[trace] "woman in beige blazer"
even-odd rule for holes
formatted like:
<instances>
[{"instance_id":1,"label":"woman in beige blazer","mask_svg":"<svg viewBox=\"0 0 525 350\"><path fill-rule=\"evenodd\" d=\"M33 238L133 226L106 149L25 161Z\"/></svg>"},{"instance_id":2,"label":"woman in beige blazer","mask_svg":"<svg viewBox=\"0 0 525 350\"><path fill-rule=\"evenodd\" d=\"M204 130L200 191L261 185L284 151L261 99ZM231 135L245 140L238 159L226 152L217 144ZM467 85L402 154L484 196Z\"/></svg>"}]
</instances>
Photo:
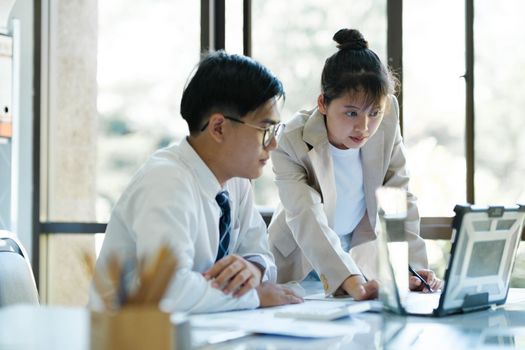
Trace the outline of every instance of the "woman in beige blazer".
<instances>
[{"instance_id":1,"label":"woman in beige blazer","mask_svg":"<svg viewBox=\"0 0 525 350\"><path fill-rule=\"evenodd\" d=\"M375 190L382 185L408 189L409 178L406 167L405 151L400 132L398 103L394 96L395 80L390 72L380 61L357 30L342 29L335 34L334 39L338 44L339 51L327 59L322 75L322 92L318 99L318 108L297 113L279 136L278 147L271 155L275 177L281 202L274 215L269 227L269 241L278 266L278 282L301 281L314 269L319 275L327 295L338 292L348 293L356 299L374 298L377 294L377 241L378 223ZM427 281L434 289L441 283L427 267L426 245L419 235L419 216L415 197L408 191L408 215L405 226L406 238L409 244L409 262ZM334 161L337 152L356 151L352 165ZM423 289L420 281L412 276L409 283L412 290ZM342 193L354 193L357 205L352 198L336 197ZM336 232L337 226L352 227L351 231ZM349 175L347 180L344 170L363 169ZM344 213L347 207L358 208L355 212Z\"/></svg>"}]
</instances>

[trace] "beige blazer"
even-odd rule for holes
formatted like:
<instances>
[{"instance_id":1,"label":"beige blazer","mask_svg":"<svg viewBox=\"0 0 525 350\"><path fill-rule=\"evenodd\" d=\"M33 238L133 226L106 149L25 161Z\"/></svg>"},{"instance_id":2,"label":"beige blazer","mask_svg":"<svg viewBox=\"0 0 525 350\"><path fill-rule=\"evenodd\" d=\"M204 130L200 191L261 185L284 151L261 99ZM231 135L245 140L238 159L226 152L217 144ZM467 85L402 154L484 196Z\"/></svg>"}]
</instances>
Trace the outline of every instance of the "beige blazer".
<instances>
[{"instance_id":1,"label":"beige blazer","mask_svg":"<svg viewBox=\"0 0 525 350\"><path fill-rule=\"evenodd\" d=\"M274 215L269 227L270 248L275 258L278 270L277 282L301 281L313 269L319 274L327 294L333 293L349 275L362 273L369 279L377 279L377 236L379 228L375 190L382 185L408 189L409 178L406 167L405 151L399 127L399 109L397 100L393 95L387 104L385 116L375 135L362 147L361 151L366 209L366 213L352 234L351 251L346 253L342 248L339 236L332 230L335 212L336 194L334 173L324 117L317 109L297 113L287 125L278 142L278 148L271 153L273 168L281 202ZM419 235L419 217L415 196L408 192L408 217L405 224L406 236L409 246L409 260L415 269L428 268L425 244Z\"/></svg>"}]
</instances>

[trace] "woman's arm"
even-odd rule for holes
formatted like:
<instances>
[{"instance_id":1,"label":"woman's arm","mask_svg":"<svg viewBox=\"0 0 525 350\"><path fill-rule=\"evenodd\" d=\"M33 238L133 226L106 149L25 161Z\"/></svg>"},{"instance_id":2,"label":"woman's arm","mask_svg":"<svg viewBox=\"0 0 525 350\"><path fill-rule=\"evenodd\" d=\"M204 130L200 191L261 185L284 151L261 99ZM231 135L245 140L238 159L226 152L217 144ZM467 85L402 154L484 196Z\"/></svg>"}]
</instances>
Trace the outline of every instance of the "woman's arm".
<instances>
[{"instance_id":1,"label":"woman's arm","mask_svg":"<svg viewBox=\"0 0 525 350\"><path fill-rule=\"evenodd\" d=\"M349 254L342 249L339 237L329 226L327 217L325 213L322 195L315 186L316 180L312 171L308 156L308 149L301 137L302 133L299 129L290 131L282 135L277 149L271 154L277 187L286 218L286 223L292 233L277 232L276 235L283 234L291 234L304 255L316 271L320 274L325 286L325 292L331 295L351 275L361 273L359 269ZM310 165L310 174L306 169ZM272 237L274 232L270 232Z\"/></svg>"}]
</instances>

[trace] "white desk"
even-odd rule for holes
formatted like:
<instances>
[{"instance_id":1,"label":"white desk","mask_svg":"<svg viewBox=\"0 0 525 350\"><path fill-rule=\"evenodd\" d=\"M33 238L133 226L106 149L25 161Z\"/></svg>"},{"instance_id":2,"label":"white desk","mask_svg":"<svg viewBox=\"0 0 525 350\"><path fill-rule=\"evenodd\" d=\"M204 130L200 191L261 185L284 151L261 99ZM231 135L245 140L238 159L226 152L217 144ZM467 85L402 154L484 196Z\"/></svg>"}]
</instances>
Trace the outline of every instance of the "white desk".
<instances>
[{"instance_id":1,"label":"white desk","mask_svg":"<svg viewBox=\"0 0 525 350\"><path fill-rule=\"evenodd\" d=\"M510 289L507 303L503 306L493 309L461 315L454 315L442 318L426 317L403 317L390 314L368 313L353 315L352 317L329 322L334 325L348 325L348 336L323 339L307 339L273 336L250 336L220 344L209 345L201 348L208 349L299 349L375 349L379 348L392 349L443 349L518 348L525 348L525 289ZM256 311L242 311L230 313L240 315L250 313L256 315ZM307 286L307 290L312 291L311 286ZM316 292L323 289L319 286ZM210 314L210 320L215 316ZM362 328L364 323L367 329Z\"/></svg>"},{"instance_id":2,"label":"white desk","mask_svg":"<svg viewBox=\"0 0 525 350\"><path fill-rule=\"evenodd\" d=\"M319 349L323 350L352 348L359 349L390 348L445 349L514 348L525 348L525 289L510 289L508 302L505 306L490 310L442 318L404 317L382 314L367 313L331 322L335 325L348 327L348 335L340 337L321 339L306 339L275 336L253 335L222 343L202 346L203 349ZM20 305L0 309L0 349L5 350L23 349L84 350L89 349L89 332L88 311L81 308L39 307ZM232 316L250 313L255 318L261 310L228 313ZM210 319L221 315L211 314Z\"/></svg>"}]
</instances>

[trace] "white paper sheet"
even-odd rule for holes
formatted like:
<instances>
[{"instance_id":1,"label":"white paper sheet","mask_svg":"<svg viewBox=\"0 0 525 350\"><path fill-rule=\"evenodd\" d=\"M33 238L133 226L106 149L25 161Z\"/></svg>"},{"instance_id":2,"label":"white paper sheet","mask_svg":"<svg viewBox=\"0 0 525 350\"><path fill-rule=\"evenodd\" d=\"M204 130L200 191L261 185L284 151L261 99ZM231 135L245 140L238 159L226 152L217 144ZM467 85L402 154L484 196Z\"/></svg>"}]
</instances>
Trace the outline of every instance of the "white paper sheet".
<instances>
[{"instance_id":1,"label":"white paper sheet","mask_svg":"<svg viewBox=\"0 0 525 350\"><path fill-rule=\"evenodd\" d=\"M335 297L331 295L327 296L326 297L324 293L318 293L314 294L311 294L304 297L305 300L309 300L328 301L334 301L338 302L345 301L353 301L353 298L349 295L339 296Z\"/></svg>"},{"instance_id":2,"label":"white paper sheet","mask_svg":"<svg viewBox=\"0 0 525 350\"><path fill-rule=\"evenodd\" d=\"M348 305L348 302L338 302L328 303L321 301L306 301L306 303L290 305L274 308L250 310L233 312L199 315L195 315L191 317L191 323L194 328L222 329L226 331L238 330L253 333L278 335L309 338L322 338L344 336L348 336L357 333L364 332L368 332L370 328L368 324L356 318L341 323L330 321L326 322L316 321L305 321L288 318L283 318L275 317L276 311L293 310L301 310L332 307L336 308Z\"/></svg>"}]
</instances>

